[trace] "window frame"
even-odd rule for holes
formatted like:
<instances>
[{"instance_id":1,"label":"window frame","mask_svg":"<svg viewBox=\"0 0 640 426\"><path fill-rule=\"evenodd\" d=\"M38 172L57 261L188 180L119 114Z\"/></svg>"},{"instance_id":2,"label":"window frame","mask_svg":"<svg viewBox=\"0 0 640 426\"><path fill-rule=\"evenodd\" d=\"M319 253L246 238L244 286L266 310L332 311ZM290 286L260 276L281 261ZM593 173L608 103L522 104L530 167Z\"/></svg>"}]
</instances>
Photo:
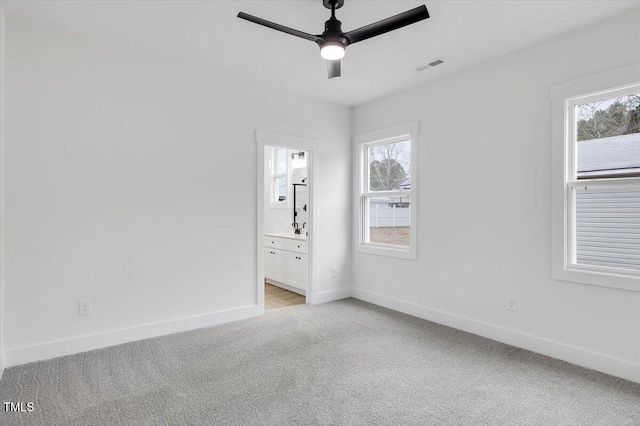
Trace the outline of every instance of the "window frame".
<instances>
[{"instance_id":1,"label":"window frame","mask_svg":"<svg viewBox=\"0 0 640 426\"><path fill-rule=\"evenodd\" d=\"M418 143L419 123L417 120L387 127L360 134L355 136L354 157L358 165L354 169L355 194L354 215L354 244L355 252L413 260L417 260L417 228L418 206ZM393 197L410 195L410 226L409 235L410 241L408 247L379 243L366 242L369 210L367 201L371 198L382 197ZM404 141L409 139L410 149L410 174L411 188L407 190L383 191L369 191L369 167L368 148L372 146Z\"/></svg>"},{"instance_id":2,"label":"window frame","mask_svg":"<svg viewBox=\"0 0 640 426\"><path fill-rule=\"evenodd\" d=\"M579 264L573 261L575 257L575 190L582 187L613 188L640 185L640 177L599 178L577 178L577 162L575 105L611 98L627 94L640 86L640 63L630 66L551 86L552 115L552 277L557 280L635 291L640 291L640 271L628 270L621 268Z\"/></svg>"}]
</instances>

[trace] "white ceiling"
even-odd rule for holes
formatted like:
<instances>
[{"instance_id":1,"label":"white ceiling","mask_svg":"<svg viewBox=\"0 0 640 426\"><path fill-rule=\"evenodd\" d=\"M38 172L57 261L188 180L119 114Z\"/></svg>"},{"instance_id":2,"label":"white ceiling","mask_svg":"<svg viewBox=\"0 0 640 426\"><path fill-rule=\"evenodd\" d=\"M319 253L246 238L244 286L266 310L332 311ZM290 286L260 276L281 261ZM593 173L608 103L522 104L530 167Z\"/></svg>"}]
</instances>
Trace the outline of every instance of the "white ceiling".
<instances>
[{"instance_id":1,"label":"white ceiling","mask_svg":"<svg viewBox=\"0 0 640 426\"><path fill-rule=\"evenodd\" d=\"M330 12L322 6L322 0L270 1L56 1L30 1L2 0L2 7L8 20L17 19L71 32L107 43L164 56L170 55L180 62L207 66L218 72L239 76L308 96L349 106L354 106L488 60L566 32L640 7L640 0L624 1L527 1L523 0L495 1L476 0L472 1L378 1L345 0L345 6L336 12L345 32L423 4L428 8L431 18L393 32L350 46L342 65L342 77L328 80L324 62L315 43L265 28L237 18L237 13L241 11L310 33L320 34ZM437 59L445 60L443 65L417 73L413 68Z\"/></svg>"}]
</instances>

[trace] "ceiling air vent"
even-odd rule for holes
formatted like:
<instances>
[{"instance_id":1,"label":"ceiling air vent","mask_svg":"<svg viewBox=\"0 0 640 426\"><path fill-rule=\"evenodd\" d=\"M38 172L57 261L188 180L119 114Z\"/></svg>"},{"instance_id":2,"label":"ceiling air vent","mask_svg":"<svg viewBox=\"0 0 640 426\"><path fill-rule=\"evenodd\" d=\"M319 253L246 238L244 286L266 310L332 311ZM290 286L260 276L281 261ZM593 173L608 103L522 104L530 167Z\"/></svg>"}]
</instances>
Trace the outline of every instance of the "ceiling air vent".
<instances>
[{"instance_id":1,"label":"ceiling air vent","mask_svg":"<svg viewBox=\"0 0 640 426\"><path fill-rule=\"evenodd\" d=\"M421 71L434 67L443 63L444 63L444 61L439 59L433 62L423 65L420 66L414 69L417 71Z\"/></svg>"}]
</instances>

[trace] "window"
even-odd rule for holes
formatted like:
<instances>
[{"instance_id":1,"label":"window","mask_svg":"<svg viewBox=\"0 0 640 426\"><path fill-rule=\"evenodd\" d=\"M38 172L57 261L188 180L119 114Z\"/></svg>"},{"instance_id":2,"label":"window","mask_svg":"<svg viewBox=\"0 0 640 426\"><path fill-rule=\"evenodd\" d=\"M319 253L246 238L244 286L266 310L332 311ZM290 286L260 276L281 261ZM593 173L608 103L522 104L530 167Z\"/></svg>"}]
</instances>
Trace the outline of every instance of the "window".
<instances>
[{"instance_id":1,"label":"window","mask_svg":"<svg viewBox=\"0 0 640 426\"><path fill-rule=\"evenodd\" d=\"M569 164L576 167L570 173L567 186L567 198L569 202L569 257L572 267L606 269L620 273L635 275L640 271L640 154L640 85L587 97L569 100L569 141L573 155Z\"/></svg>"},{"instance_id":2,"label":"window","mask_svg":"<svg viewBox=\"0 0 640 426\"><path fill-rule=\"evenodd\" d=\"M288 194L288 167L287 148L274 148L273 151L274 158L273 162L274 166L273 177L273 193L272 202L273 204L286 203Z\"/></svg>"},{"instance_id":3,"label":"window","mask_svg":"<svg viewBox=\"0 0 640 426\"><path fill-rule=\"evenodd\" d=\"M367 253L412 259L416 259L416 205L416 147L418 123L412 122L356 136L360 173L357 207L357 237L356 251Z\"/></svg>"},{"instance_id":4,"label":"window","mask_svg":"<svg viewBox=\"0 0 640 426\"><path fill-rule=\"evenodd\" d=\"M597 76L580 80L571 87L564 85L555 88L554 116L562 114L562 135L562 140L554 139L554 144L563 143L563 180L554 183L562 186L562 234L559 238L559 226L554 227L554 246L562 245L561 254L558 246L554 250L554 277L568 280L613 287L640 290L640 83L636 81L621 80L627 84L606 86L608 78ZM559 212L559 200L554 196L554 212ZM614 72L606 74L611 77L618 73ZM562 104L562 113L558 107Z\"/></svg>"}]
</instances>

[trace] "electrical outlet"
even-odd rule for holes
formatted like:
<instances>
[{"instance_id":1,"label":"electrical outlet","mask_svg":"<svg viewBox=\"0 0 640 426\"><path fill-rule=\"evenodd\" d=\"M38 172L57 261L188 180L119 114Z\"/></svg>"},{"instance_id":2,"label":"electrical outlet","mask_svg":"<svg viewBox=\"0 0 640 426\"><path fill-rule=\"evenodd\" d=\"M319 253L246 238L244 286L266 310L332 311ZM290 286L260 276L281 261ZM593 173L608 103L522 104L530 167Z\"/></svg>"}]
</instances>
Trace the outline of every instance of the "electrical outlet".
<instances>
[{"instance_id":1,"label":"electrical outlet","mask_svg":"<svg viewBox=\"0 0 640 426\"><path fill-rule=\"evenodd\" d=\"M79 303L79 315L81 316L86 315L90 315L91 313L91 299L84 299L86 300L81 300Z\"/></svg>"},{"instance_id":2,"label":"electrical outlet","mask_svg":"<svg viewBox=\"0 0 640 426\"><path fill-rule=\"evenodd\" d=\"M508 297L507 300L506 309L512 311L517 311L517 299L512 297Z\"/></svg>"},{"instance_id":3,"label":"electrical outlet","mask_svg":"<svg viewBox=\"0 0 640 426\"><path fill-rule=\"evenodd\" d=\"M336 278L337 276L337 269L335 268L331 268L331 278Z\"/></svg>"}]
</instances>

